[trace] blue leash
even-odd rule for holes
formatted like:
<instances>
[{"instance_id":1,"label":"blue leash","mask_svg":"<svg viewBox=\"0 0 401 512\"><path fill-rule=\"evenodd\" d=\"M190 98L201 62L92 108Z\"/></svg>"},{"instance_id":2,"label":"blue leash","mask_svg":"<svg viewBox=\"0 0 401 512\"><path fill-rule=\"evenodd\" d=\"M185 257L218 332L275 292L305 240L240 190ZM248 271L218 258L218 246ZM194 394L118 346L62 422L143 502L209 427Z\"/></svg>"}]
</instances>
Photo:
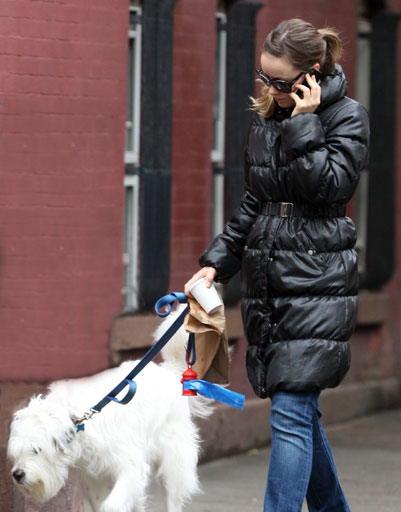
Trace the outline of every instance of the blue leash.
<instances>
[{"instance_id":1,"label":"blue leash","mask_svg":"<svg viewBox=\"0 0 401 512\"><path fill-rule=\"evenodd\" d=\"M133 380L156 356L183 324L185 316L188 314L189 308L187 306L163 335L148 351L128 375L100 401L94 406L90 408L90 412L85 413L83 417L75 421L78 431L84 431L84 421L91 418L94 414L99 413L106 405L112 401L119 404L124 405L128 404L134 396L137 389L137 385ZM199 393L237 408L243 408L244 400L244 396L208 382L200 380L190 380L183 383L186 390L190 389L199 392ZM156 314L162 318L167 316L172 312L173 305L176 300L181 303L187 303L187 296L181 292L173 292L162 297L156 302L155 307ZM189 336L187 351L187 364L191 366L196 360L195 342L193 332ZM126 395L121 399L115 398L124 388L129 387ZM160 311L165 307L167 308L165 312Z\"/></svg>"},{"instance_id":2,"label":"blue leash","mask_svg":"<svg viewBox=\"0 0 401 512\"><path fill-rule=\"evenodd\" d=\"M157 342L156 344L151 347L145 355L129 374L107 395L97 404L93 408L96 412L100 412L103 407L111 401L125 405L132 399L136 391L136 383L132 381L145 367L150 362L151 362L183 324L185 316L188 312L188 307L186 307L177 319ZM166 317L171 311L174 303L177 299L181 303L187 303L186 294L179 292L174 292L163 297L156 302L155 307L156 312L159 317ZM124 398L119 401L115 396L122 391L127 386L129 386L128 392ZM164 314L159 310L167 305L167 310Z\"/></svg>"}]
</instances>

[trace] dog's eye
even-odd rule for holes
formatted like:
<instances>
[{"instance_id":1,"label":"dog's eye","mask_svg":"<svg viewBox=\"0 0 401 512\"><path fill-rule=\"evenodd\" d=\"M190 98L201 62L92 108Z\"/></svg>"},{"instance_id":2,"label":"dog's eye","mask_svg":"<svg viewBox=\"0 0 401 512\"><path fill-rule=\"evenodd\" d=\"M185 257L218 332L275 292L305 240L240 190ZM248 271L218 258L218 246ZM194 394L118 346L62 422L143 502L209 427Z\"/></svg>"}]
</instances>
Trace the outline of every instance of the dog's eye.
<instances>
[{"instance_id":1,"label":"dog's eye","mask_svg":"<svg viewBox=\"0 0 401 512\"><path fill-rule=\"evenodd\" d=\"M41 448L39 447L32 447L31 450L33 454L37 455L41 452Z\"/></svg>"}]
</instances>

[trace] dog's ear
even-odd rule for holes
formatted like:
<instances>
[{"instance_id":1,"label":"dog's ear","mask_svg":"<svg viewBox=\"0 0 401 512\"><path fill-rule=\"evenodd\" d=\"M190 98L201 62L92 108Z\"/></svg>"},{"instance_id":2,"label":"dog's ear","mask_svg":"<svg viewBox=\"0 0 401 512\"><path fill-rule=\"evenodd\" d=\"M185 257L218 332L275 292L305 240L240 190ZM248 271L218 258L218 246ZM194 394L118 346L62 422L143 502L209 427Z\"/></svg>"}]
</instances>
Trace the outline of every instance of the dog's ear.
<instances>
[{"instance_id":1,"label":"dog's ear","mask_svg":"<svg viewBox=\"0 0 401 512\"><path fill-rule=\"evenodd\" d=\"M62 433L61 433L60 437L53 436L53 442L56 449L56 450L60 451L65 452L68 450L68 445L70 445L74 439L75 437L75 429L71 427L66 430Z\"/></svg>"}]
</instances>

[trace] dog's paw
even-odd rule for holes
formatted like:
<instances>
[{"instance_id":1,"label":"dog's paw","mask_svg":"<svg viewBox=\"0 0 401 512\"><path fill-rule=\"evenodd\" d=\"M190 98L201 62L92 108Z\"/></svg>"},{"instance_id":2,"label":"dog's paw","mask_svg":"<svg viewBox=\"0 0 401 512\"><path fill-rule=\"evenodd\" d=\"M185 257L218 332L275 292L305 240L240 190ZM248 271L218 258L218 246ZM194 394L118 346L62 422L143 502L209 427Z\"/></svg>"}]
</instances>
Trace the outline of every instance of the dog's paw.
<instances>
[{"instance_id":1,"label":"dog's paw","mask_svg":"<svg viewBox=\"0 0 401 512\"><path fill-rule=\"evenodd\" d=\"M136 512L146 512L146 508L140 505L130 505L119 503L115 503L117 502L112 503L108 500L106 500L102 505L99 510L99 512L132 512L133 510Z\"/></svg>"},{"instance_id":2,"label":"dog's paw","mask_svg":"<svg viewBox=\"0 0 401 512\"><path fill-rule=\"evenodd\" d=\"M101 511L99 512L117 512L122 509L120 509L119 504L113 504L108 501L105 501L101 506L99 510Z\"/></svg>"}]
</instances>

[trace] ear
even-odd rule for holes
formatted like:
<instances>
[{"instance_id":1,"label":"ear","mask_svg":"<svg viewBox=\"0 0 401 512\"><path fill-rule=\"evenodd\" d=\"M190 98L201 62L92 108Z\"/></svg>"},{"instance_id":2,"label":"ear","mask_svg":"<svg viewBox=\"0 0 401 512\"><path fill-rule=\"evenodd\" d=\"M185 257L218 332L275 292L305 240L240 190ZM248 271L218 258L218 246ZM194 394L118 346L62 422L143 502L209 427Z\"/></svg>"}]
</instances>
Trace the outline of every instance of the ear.
<instances>
[{"instance_id":1,"label":"ear","mask_svg":"<svg viewBox=\"0 0 401 512\"><path fill-rule=\"evenodd\" d=\"M68 448L68 445L71 444L75 437L75 429L71 427L62 433L60 437L57 437L53 436L53 443L56 449L56 450L66 452Z\"/></svg>"},{"instance_id":2,"label":"ear","mask_svg":"<svg viewBox=\"0 0 401 512\"><path fill-rule=\"evenodd\" d=\"M67 444L69 444L74 440L76 431L73 427L70 427L65 433L65 437Z\"/></svg>"},{"instance_id":3,"label":"ear","mask_svg":"<svg viewBox=\"0 0 401 512\"><path fill-rule=\"evenodd\" d=\"M63 451L64 451L62 445L59 440L55 437L52 438L53 444L56 450L60 452Z\"/></svg>"},{"instance_id":4,"label":"ear","mask_svg":"<svg viewBox=\"0 0 401 512\"><path fill-rule=\"evenodd\" d=\"M321 67L319 63L315 63L312 67L313 69L320 70L320 66Z\"/></svg>"}]
</instances>

